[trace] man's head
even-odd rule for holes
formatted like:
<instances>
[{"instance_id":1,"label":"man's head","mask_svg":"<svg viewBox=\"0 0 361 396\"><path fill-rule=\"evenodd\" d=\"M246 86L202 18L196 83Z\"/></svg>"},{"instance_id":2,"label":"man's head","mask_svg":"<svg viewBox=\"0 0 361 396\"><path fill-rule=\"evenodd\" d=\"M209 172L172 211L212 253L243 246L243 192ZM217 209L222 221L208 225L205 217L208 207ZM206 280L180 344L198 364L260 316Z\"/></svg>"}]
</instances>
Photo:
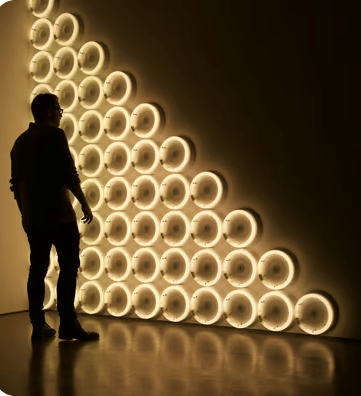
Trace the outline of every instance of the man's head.
<instances>
[{"instance_id":1,"label":"man's head","mask_svg":"<svg viewBox=\"0 0 361 396\"><path fill-rule=\"evenodd\" d=\"M31 104L31 109L34 119L36 123L40 123L47 124L52 126L59 127L62 114L62 110L59 105L58 96L48 93L44 93L36 96L33 100Z\"/></svg>"}]
</instances>

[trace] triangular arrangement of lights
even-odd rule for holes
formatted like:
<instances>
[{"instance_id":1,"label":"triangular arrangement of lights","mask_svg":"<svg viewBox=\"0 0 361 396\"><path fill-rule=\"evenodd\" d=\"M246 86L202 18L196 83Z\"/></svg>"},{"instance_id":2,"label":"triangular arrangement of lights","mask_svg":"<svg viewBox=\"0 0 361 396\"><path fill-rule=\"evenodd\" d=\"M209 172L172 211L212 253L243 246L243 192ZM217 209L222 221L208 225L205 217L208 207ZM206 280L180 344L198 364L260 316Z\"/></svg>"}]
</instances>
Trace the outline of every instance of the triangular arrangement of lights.
<instances>
[{"instance_id":1,"label":"triangular arrangement of lights","mask_svg":"<svg viewBox=\"0 0 361 396\"><path fill-rule=\"evenodd\" d=\"M280 249L268 250L258 260L248 249L259 237L261 224L256 214L248 209L238 209L229 213L223 218L214 210L225 196L225 180L216 172L204 171L191 178L187 174L187 168L195 159L195 150L191 141L185 136L172 136L157 144L156 138L164 125L165 116L161 107L153 103L141 103L129 110L129 104L135 97L135 80L129 72L115 71L102 80L102 74L109 65L109 54L106 45L93 41L81 43L83 28L81 17L68 13L58 13L59 5L56 0L28 0L28 8L36 19L30 29L29 38L35 52L30 63L30 75L37 84L30 94L30 102L38 93L49 92L57 95L64 112L60 127L65 131L73 158L77 168L85 178L82 187L95 217L90 225L78 224L85 248L81 250L81 273L84 279L78 287L75 306L89 314L105 312L117 317L135 315L143 319L158 318L175 322L191 320L206 325L228 323L237 328L253 328L260 323L268 330L281 331L289 329L297 323L304 332L315 335L324 333L335 327L337 310L332 298L324 293L309 293L294 301L284 290L295 278L295 261L290 253ZM55 308L56 300L55 284L58 268L56 254L52 252L51 266L46 279L47 293L45 309ZM270 290L256 299L252 291L261 283ZM222 258L216 249L221 243L228 244L230 251ZM79 211L79 205L74 200L74 208Z\"/></svg>"}]
</instances>

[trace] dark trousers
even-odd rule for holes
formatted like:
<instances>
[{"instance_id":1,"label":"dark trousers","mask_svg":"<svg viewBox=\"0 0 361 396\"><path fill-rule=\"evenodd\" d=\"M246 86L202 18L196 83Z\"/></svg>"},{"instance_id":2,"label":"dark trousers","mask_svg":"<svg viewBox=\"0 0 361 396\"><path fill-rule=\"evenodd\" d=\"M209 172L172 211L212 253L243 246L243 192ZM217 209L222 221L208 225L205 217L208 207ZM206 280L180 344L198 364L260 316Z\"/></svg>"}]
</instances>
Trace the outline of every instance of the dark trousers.
<instances>
[{"instance_id":1,"label":"dark trousers","mask_svg":"<svg viewBox=\"0 0 361 396\"><path fill-rule=\"evenodd\" d=\"M62 321L70 321L76 319L76 314L74 308L74 303L78 270L80 265L79 250L80 237L78 227L76 222L58 224L55 229L41 229L31 228L26 232L30 246L30 262L31 262L27 287L29 306L30 319L33 326L40 325L45 322L43 307L43 303L45 295L45 285L44 280L46 276L50 262L50 252L53 244L57 251L60 270L57 286L57 309Z\"/></svg>"}]
</instances>

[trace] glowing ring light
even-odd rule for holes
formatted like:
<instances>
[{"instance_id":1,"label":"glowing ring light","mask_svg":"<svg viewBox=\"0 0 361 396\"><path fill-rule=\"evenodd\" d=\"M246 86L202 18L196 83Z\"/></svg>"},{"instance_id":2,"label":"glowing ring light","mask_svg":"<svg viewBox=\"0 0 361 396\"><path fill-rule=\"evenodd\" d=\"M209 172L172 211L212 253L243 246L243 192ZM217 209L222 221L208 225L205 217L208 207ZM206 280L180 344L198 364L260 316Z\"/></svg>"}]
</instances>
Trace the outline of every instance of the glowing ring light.
<instances>
[{"instance_id":1,"label":"glowing ring light","mask_svg":"<svg viewBox=\"0 0 361 396\"><path fill-rule=\"evenodd\" d=\"M218 215L211 211L203 211L196 214L193 218L191 222L191 235L194 240L196 244L202 247L212 247L217 244L220 240L222 236L222 223Z\"/></svg>"},{"instance_id":2,"label":"glowing ring light","mask_svg":"<svg viewBox=\"0 0 361 396\"><path fill-rule=\"evenodd\" d=\"M153 285L149 284L141 284L136 287L132 294L132 304L135 312L137 316L143 319L149 319L154 317L158 315L160 311L160 296L158 291Z\"/></svg>"},{"instance_id":3,"label":"glowing ring light","mask_svg":"<svg viewBox=\"0 0 361 396\"><path fill-rule=\"evenodd\" d=\"M234 290L227 294L223 302L223 308L226 319L233 327L240 328L246 328L252 325L256 321L257 317L257 306L256 302L250 293L244 290Z\"/></svg>"},{"instance_id":4,"label":"glowing ring light","mask_svg":"<svg viewBox=\"0 0 361 396\"><path fill-rule=\"evenodd\" d=\"M80 236L84 242L89 245L98 245L101 240L104 234L104 225L102 220L99 214L95 212L93 215L93 219L90 224L79 221L79 226L78 224Z\"/></svg>"},{"instance_id":5,"label":"glowing ring light","mask_svg":"<svg viewBox=\"0 0 361 396\"><path fill-rule=\"evenodd\" d=\"M222 266L221 261L219 257L216 252L211 249L205 249L199 251L195 253L190 262L191 274L195 281L199 284L203 286L213 286L218 282L222 275Z\"/></svg>"},{"instance_id":6,"label":"glowing ring light","mask_svg":"<svg viewBox=\"0 0 361 396\"><path fill-rule=\"evenodd\" d=\"M221 180L218 176L211 172L202 172L195 176L190 185L190 191L191 197L195 204L200 207L206 209L210 209L215 207L221 200L224 193L223 184Z\"/></svg>"},{"instance_id":7,"label":"glowing ring light","mask_svg":"<svg viewBox=\"0 0 361 396\"><path fill-rule=\"evenodd\" d=\"M104 300L107 310L112 316L119 317L127 315L130 311L132 307L131 294L130 290L125 284L121 283L114 283L110 285L106 288Z\"/></svg>"},{"instance_id":8,"label":"glowing ring light","mask_svg":"<svg viewBox=\"0 0 361 396\"><path fill-rule=\"evenodd\" d=\"M288 328L292 323L294 317L294 313L293 304L290 298L281 292L276 291L272 291L262 296L258 303L257 310L259 319L263 326L267 329L273 331L282 331Z\"/></svg>"},{"instance_id":9,"label":"glowing ring light","mask_svg":"<svg viewBox=\"0 0 361 396\"><path fill-rule=\"evenodd\" d=\"M72 79L78 70L77 55L76 51L70 47L63 47L57 51L54 57L54 70L58 77L62 79Z\"/></svg>"},{"instance_id":10,"label":"glowing ring light","mask_svg":"<svg viewBox=\"0 0 361 396\"><path fill-rule=\"evenodd\" d=\"M165 318L170 321L174 322L178 322L182 321L186 319L190 316L190 297L186 291L182 287L178 286L170 286L163 291L160 298L160 304L161 310Z\"/></svg>"},{"instance_id":11,"label":"glowing ring light","mask_svg":"<svg viewBox=\"0 0 361 396\"><path fill-rule=\"evenodd\" d=\"M31 61L29 69L30 70L30 74L35 81L39 83L44 83L50 81L54 74L53 63L53 59L50 53L44 51L40 51L34 55Z\"/></svg>"},{"instance_id":12,"label":"glowing ring light","mask_svg":"<svg viewBox=\"0 0 361 396\"><path fill-rule=\"evenodd\" d=\"M101 150L97 145L93 144L89 144L84 147L79 154L79 168L85 176L90 177L94 177L98 176L101 172L103 168L103 154Z\"/></svg>"},{"instance_id":13,"label":"glowing ring light","mask_svg":"<svg viewBox=\"0 0 361 396\"><path fill-rule=\"evenodd\" d=\"M279 250L271 250L262 255L258 263L258 273L261 280L264 285L268 288L276 290L283 289L290 284L293 279L295 272L294 265L291 258L285 253Z\"/></svg>"},{"instance_id":14,"label":"glowing ring light","mask_svg":"<svg viewBox=\"0 0 361 396\"><path fill-rule=\"evenodd\" d=\"M110 74L106 79L104 85L104 95L106 99L109 103L113 105L120 106L124 105L129 99L131 95L132 91L132 84L131 79L126 73L119 71L115 71Z\"/></svg>"},{"instance_id":15,"label":"glowing ring light","mask_svg":"<svg viewBox=\"0 0 361 396\"><path fill-rule=\"evenodd\" d=\"M317 335L325 333L333 324L335 317L333 307L329 300L322 295L317 293L310 293L301 297L295 305L295 315L296 321L301 329L308 334Z\"/></svg>"},{"instance_id":16,"label":"glowing ring light","mask_svg":"<svg viewBox=\"0 0 361 396\"><path fill-rule=\"evenodd\" d=\"M29 39L31 44L38 50L44 50L49 49L54 42L53 25L49 20L43 18L36 21L32 26L30 32Z\"/></svg>"},{"instance_id":17,"label":"glowing ring light","mask_svg":"<svg viewBox=\"0 0 361 396\"><path fill-rule=\"evenodd\" d=\"M131 231L130 228L130 221L126 214L119 212L114 212L108 216L105 222L105 226L104 230L105 232L105 236L109 242L113 245L118 246L125 245L129 239Z\"/></svg>"},{"instance_id":18,"label":"glowing ring light","mask_svg":"<svg viewBox=\"0 0 361 396\"><path fill-rule=\"evenodd\" d=\"M88 179L81 183L81 187L83 190L87 201L92 211L98 211L104 201L103 200L103 191L104 191L103 187L100 182L96 179Z\"/></svg>"},{"instance_id":19,"label":"glowing ring light","mask_svg":"<svg viewBox=\"0 0 361 396\"><path fill-rule=\"evenodd\" d=\"M130 200L130 186L128 182L124 178L120 177L114 177L108 181L104 189L104 199L109 208L116 210L122 210L129 204Z\"/></svg>"},{"instance_id":20,"label":"glowing ring light","mask_svg":"<svg viewBox=\"0 0 361 396\"><path fill-rule=\"evenodd\" d=\"M116 176L124 175L129 169L131 164L130 157L131 156L130 151L128 147L125 143L118 142L114 142L107 147L105 151L104 160L104 164L109 173Z\"/></svg>"},{"instance_id":21,"label":"glowing ring light","mask_svg":"<svg viewBox=\"0 0 361 396\"><path fill-rule=\"evenodd\" d=\"M93 76L88 76L80 83L78 91L79 95L78 99L82 106L87 109L93 109L97 108L102 104L103 100L103 84L99 77Z\"/></svg>"},{"instance_id":22,"label":"glowing ring light","mask_svg":"<svg viewBox=\"0 0 361 396\"><path fill-rule=\"evenodd\" d=\"M32 103L33 99L38 95L42 93L53 93L53 91L50 85L46 84L40 84L36 86L35 87L30 96L30 103Z\"/></svg>"},{"instance_id":23,"label":"glowing ring light","mask_svg":"<svg viewBox=\"0 0 361 396\"><path fill-rule=\"evenodd\" d=\"M69 147L70 152L72 157L74 161L75 168L78 170L79 169L79 165L78 156L74 148L73 147Z\"/></svg>"},{"instance_id":24,"label":"glowing ring light","mask_svg":"<svg viewBox=\"0 0 361 396\"><path fill-rule=\"evenodd\" d=\"M142 140L137 143L134 146L131 153L131 161L132 165L139 173L148 174L153 173L159 164L159 160L158 147L153 141L149 140Z\"/></svg>"},{"instance_id":25,"label":"glowing ring light","mask_svg":"<svg viewBox=\"0 0 361 396\"><path fill-rule=\"evenodd\" d=\"M160 186L160 198L164 205L170 209L182 209L189 201L189 195L190 193L188 180L184 176L177 174L171 174L165 178L162 182Z\"/></svg>"},{"instance_id":26,"label":"glowing ring light","mask_svg":"<svg viewBox=\"0 0 361 396\"><path fill-rule=\"evenodd\" d=\"M75 83L71 80L62 80L57 86L54 91L54 94L58 97L59 101L60 107L64 109L64 111L72 112L78 104L78 89Z\"/></svg>"},{"instance_id":27,"label":"glowing ring light","mask_svg":"<svg viewBox=\"0 0 361 396\"><path fill-rule=\"evenodd\" d=\"M241 248L249 246L255 239L257 235L257 223L255 219L252 214L245 210L236 210L229 213L226 217L223 222L223 234L227 242L231 245L235 247Z\"/></svg>"},{"instance_id":28,"label":"glowing ring light","mask_svg":"<svg viewBox=\"0 0 361 396\"><path fill-rule=\"evenodd\" d=\"M105 272L108 276L108 277L114 281L122 281L126 279L130 275L131 269L131 262L130 257L128 253L125 249L120 247L110 249L106 255L104 267L105 267Z\"/></svg>"},{"instance_id":29,"label":"glowing ring light","mask_svg":"<svg viewBox=\"0 0 361 396\"><path fill-rule=\"evenodd\" d=\"M206 325L214 324L221 319L223 312L222 304L222 300L219 294L214 288L210 287L202 287L194 292L191 298L191 310L193 314L195 319L200 323Z\"/></svg>"},{"instance_id":30,"label":"glowing ring light","mask_svg":"<svg viewBox=\"0 0 361 396\"><path fill-rule=\"evenodd\" d=\"M224 261L224 275L227 280L232 286L237 287L245 287L249 286L253 283L256 278L257 274L257 262L251 253L244 249L238 249L229 253L226 257Z\"/></svg>"},{"instance_id":31,"label":"glowing ring light","mask_svg":"<svg viewBox=\"0 0 361 396\"><path fill-rule=\"evenodd\" d=\"M164 215L160 223L160 234L162 238L167 245L175 247L184 245L188 239L190 235L190 227L189 220L183 212L179 211L170 211Z\"/></svg>"},{"instance_id":32,"label":"glowing ring light","mask_svg":"<svg viewBox=\"0 0 361 396\"><path fill-rule=\"evenodd\" d=\"M67 138L68 144L70 145L74 143L78 135L78 123L76 118L73 114L69 113L64 113L60 121L60 123L59 128L63 130Z\"/></svg>"},{"instance_id":33,"label":"glowing ring light","mask_svg":"<svg viewBox=\"0 0 361 396\"><path fill-rule=\"evenodd\" d=\"M131 229L132 227L132 235L134 239L139 245L146 246L150 246L155 243L159 236L159 222L156 216L151 212L144 211L137 214L133 219Z\"/></svg>"},{"instance_id":34,"label":"glowing ring light","mask_svg":"<svg viewBox=\"0 0 361 396\"><path fill-rule=\"evenodd\" d=\"M56 292L56 288L52 285L51 281L47 278L46 277L44 281L45 285L45 297L47 293L47 289L49 292L49 298L46 304L44 304L44 308L42 309L46 310L49 309L53 307L56 301L56 296L57 296Z\"/></svg>"},{"instance_id":35,"label":"glowing ring light","mask_svg":"<svg viewBox=\"0 0 361 396\"><path fill-rule=\"evenodd\" d=\"M79 125L78 130L79 130L79 134L85 142L90 143L97 143L102 138L103 134L103 117L98 111L94 110L87 110L81 117L79 121Z\"/></svg>"},{"instance_id":36,"label":"glowing ring light","mask_svg":"<svg viewBox=\"0 0 361 396\"><path fill-rule=\"evenodd\" d=\"M81 252L80 257L80 265L79 269L82 274L86 279L91 280L99 279L103 273L104 269L104 261L103 256L101 252L98 248L94 247L87 247Z\"/></svg>"},{"instance_id":37,"label":"glowing ring light","mask_svg":"<svg viewBox=\"0 0 361 396\"><path fill-rule=\"evenodd\" d=\"M159 275L159 258L153 249L149 248L142 248L137 250L134 254L132 258L132 272L137 279L141 282L154 282Z\"/></svg>"},{"instance_id":38,"label":"glowing ring light","mask_svg":"<svg viewBox=\"0 0 361 396\"><path fill-rule=\"evenodd\" d=\"M164 168L168 171L173 172L182 172L186 168L190 161L191 157L191 150L187 141L177 136L173 136L166 139L162 144L159 150L159 156L160 162Z\"/></svg>"},{"instance_id":39,"label":"glowing ring light","mask_svg":"<svg viewBox=\"0 0 361 396\"><path fill-rule=\"evenodd\" d=\"M164 279L169 283L176 284L180 284L184 283L190 274L190 268L189 259L186 253L182 249L178 248L171 248L164 252L160 260L160 272Z\"/></svg>"},{"instance_id":40,"label":"glowing ring light","mask_svg":"<svg viewBox=\"0 0 361 396\"><path fill-rule=\"evenodd\" d=\"M69 13L63 13L57 17L54 23L54 38L60 45L65 46L73 46L77 40L79 36L80 32L80 28L78 19L73 15Z\"/></svg>"},{"instance_id":41,"label":"glowing ring light","mask_svg":"<svg viewBox=\"0 0 361 396\"><path fill-rule=\"evenodd\" d=\"M33 13L33 15L39 18L43 18L48 17L55 11L55 0L28 0L28 5L29 11Z\"/></svg>"},{"instance_id":42,"label":"glowing ring light","mask_svg":"<svg viewBox=\"0 0 361 396\"><path fill-rule=\"evenodd\" d=\"M137 106L133 111L130 118L131 126L132 131L139 137L144 138L149 138L154 136L160 127L161 121L159 110L155 106L148 103L144 103Z\"/></svg>"},{"instance_id":43,"label":"glowing ring light","mask_svg":"<svg viewBox=\"0 0 361 396\"><path fill-rule=\"evenodd\" d=\"M104 292L100 284L96 281L88 281L83 284L80 289L79 294L79 304L83 311L89 314L96 314L100 312L104 309Z\"/></svg>"},{"instance_id":44,"label":"glowing ring light","mask_svg":"<svg viewBox=\"0 0 361 396\"><path fill-rule=\"evenodd\" d=\"M99 43L91 41L83 45L80 50L78 55L78 59L79 65L82 71L86 74L90 75L94 75L99 74L105 65L105 52L103 47ZM103 89L103 83L102 86Z\"/></svg>"},{"instance_id":45,"label":"glowing ring light","mask_svg":"<svg viewBox=\"0 0 361 396\"><path fill-rule=\"evenodd\" d=\"M104 132L110 139L115 140L122 140L126 138L130 129L130 119L129 112L125 109L121 107L113 107L105 114L104 119Z\"/></svg>"},{"instance_id":46,"label":"glowing ring light","mask_svg":"<svg viewBox=\"0 0 361 396\"><path fill-rule=\"evenodd\" d=\"M137 178L133 183L131 190L131 197L136 207L145 210L149 209L153 209L159 201L159 191L158 184L155 178L151 176L145 176L145 175Z\"/></svg>"}]
</instances>

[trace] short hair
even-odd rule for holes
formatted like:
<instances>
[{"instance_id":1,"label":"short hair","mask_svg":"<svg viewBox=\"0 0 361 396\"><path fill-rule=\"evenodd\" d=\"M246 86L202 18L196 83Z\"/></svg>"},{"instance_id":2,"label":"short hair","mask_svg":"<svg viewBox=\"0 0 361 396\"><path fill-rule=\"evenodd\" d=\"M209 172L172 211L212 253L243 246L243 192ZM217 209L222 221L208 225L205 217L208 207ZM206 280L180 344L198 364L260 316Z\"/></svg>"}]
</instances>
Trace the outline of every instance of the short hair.
<instances>
[{"instance_id":1,"label":"short hair","mask_svg":"<svg viewBox=\"0 0 361 396\"><path fill-rule=\"evenodd\" d=\"M58 98L56 95L49 93L41 93L36 96L33 100L31 104L31 110L35 120L43 120L47 113L48 108L52 107L58 103Z\"/></svg>"}]
</instances>

